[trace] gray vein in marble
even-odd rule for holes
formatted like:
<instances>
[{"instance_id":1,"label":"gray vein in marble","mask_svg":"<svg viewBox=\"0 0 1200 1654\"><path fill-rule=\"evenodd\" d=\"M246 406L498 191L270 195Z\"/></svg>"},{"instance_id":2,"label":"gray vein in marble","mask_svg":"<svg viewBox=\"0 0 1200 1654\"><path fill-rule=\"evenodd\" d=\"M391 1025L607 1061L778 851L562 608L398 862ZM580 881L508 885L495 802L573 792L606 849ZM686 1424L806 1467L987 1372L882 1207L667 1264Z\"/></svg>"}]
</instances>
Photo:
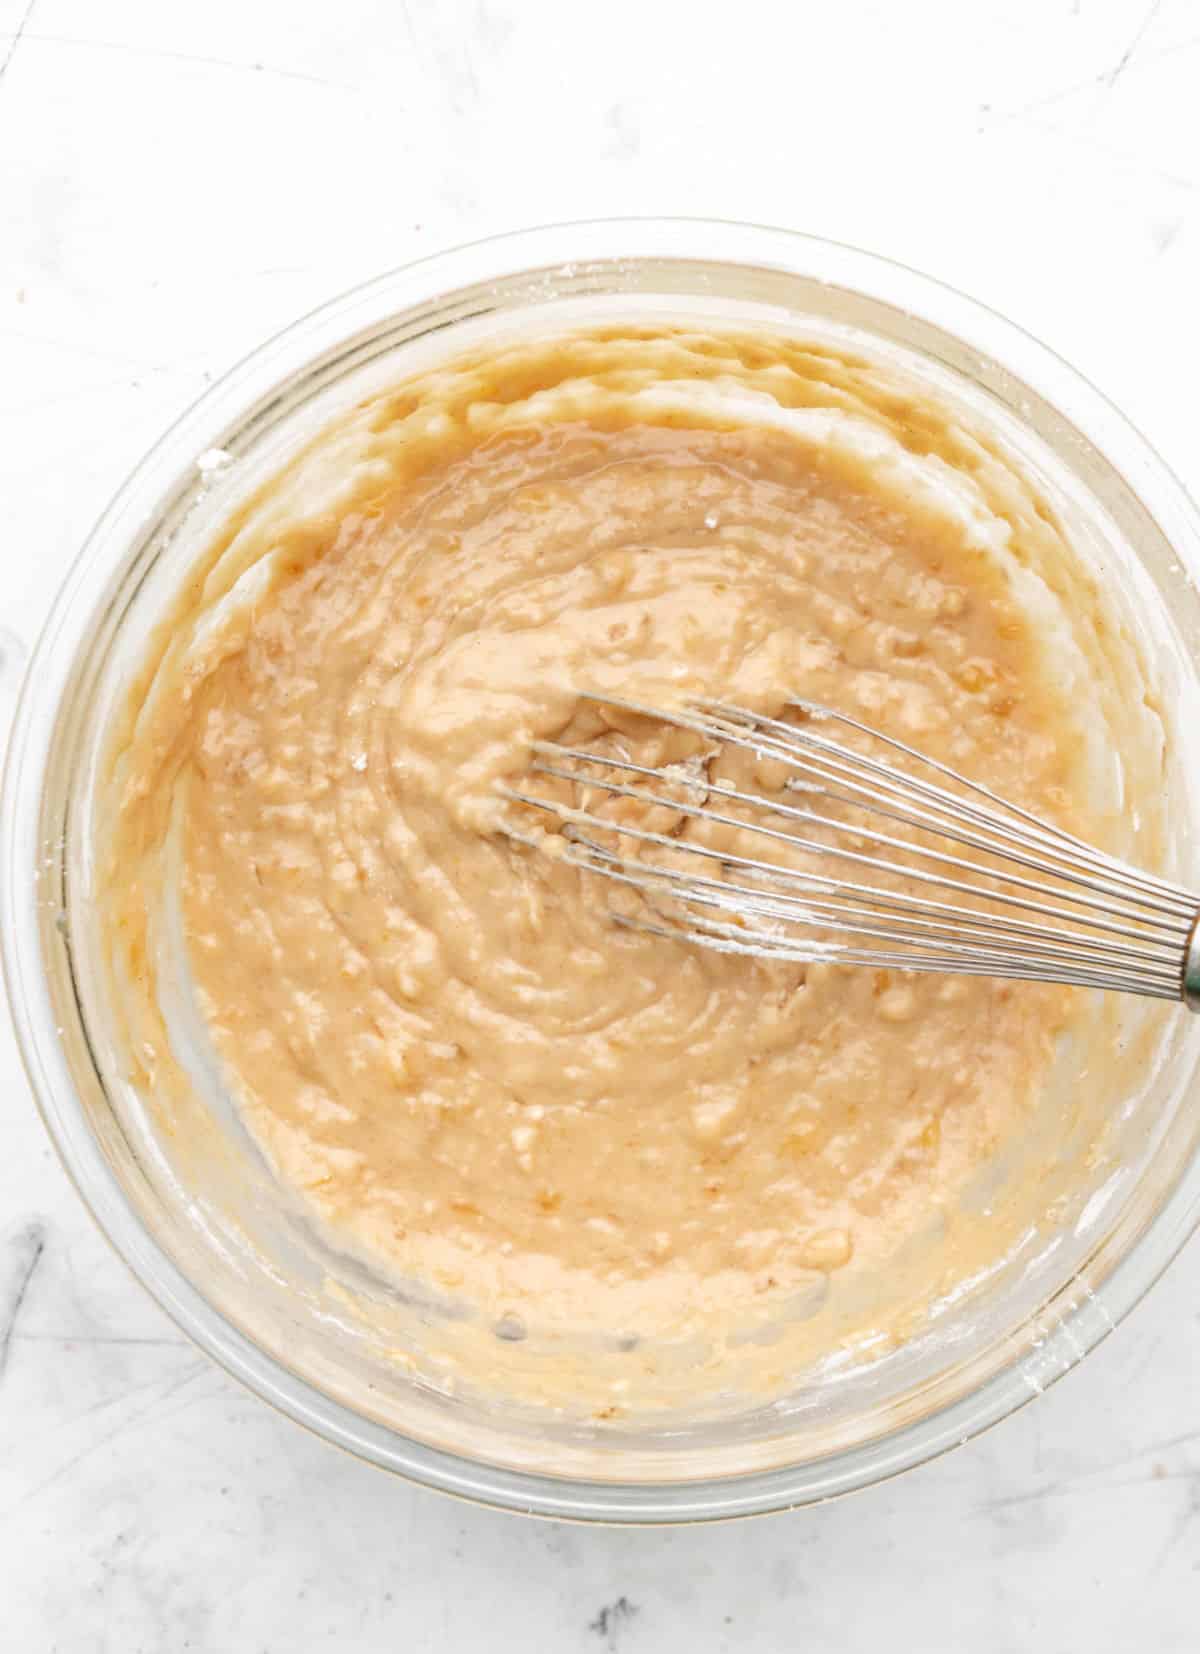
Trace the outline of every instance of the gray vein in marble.
<instances>
[{"instance_id":1,"label":"gray vein in marble","mask_svg":"<svg viewBox=\"0 0 1200 1654\"><path fill-rule=\"evenodd\" d=\"M1200 47L1200 34L1181 41L1150 50L1141 49L1119 61L1118 66L1062 85L1031 100L1009 109L996 109L990 104L981 104L979 113L985 117L985 124L994 127L1025 120L1072 96L1100 87L1111 87L1118 77L1122 80L1132 74L1142 74L1164 61Z\"/></svg>"},{"instance_id":2,"label":"gray vein in marble","mask_svg":"<svg viewBox=\"0 0 1200 1654\"><path fill-rule=\"evenodd\" d=\"M97 348L92 341L82 342L74 339L43 335L18 328L0 328L0 338L7 338L29 346L47 346L56 351L79 357L120 364L137 371L177 376L194 374L194 370L177 362L166 362L148 359L143 356Z\"/></svg>"},{"instance_id":3,"label":"gray vein in marble","mask_svg":"<svg viewBox=\"0 0 1200 1654\"><path fill-rule=\"evenodd\" d=\"M18 1318L46 1245L46 1227L39 1219L29 1219L9 1239L5 1249L6 1255L3 1283L0 1287L0 1379L4 1375Z\"/></svg>"},{"instance_id":4,"label":"gray vein in marble","mask_svg":"<svg viewBox=\"0 0 1200 1654\"><path fill-rule=\"evenodd\" d=\"M1185 1503L1160 1547L1157 1555L1147 1574L1148 1583L1159 1576L1200 1513L1200 1477L1192 1477L1187 1488Z\"/></svg>"},{"instance_id":5,"label":"gray vein in marble","mask_svg":"<svg viewBox=\"0 0 1200 1654\"><path fill-rule=\"evenodd\" d=\"M83 1462L128 1433L137 1424L159 1410L174 1395L199 1377L211 1375L212 1369L206 1360L197 1354L192 1365L182 1374L175 1373L164 1383L159 1379L160 1393L144 1406L128 1412L109 1430L92 1438L87 1444L71 1455L50 1474L28 1487L12 1505L0 1512L0 1522L5 1521L75 1471ZM110 1397L88 1409L81 1416L97 1411L117 1400L127 1402L130 1391L119 1397Z\"/></svg>"},{"instance_id":6,"label":"gray vein in marble","mask_svg":"<svg viewBox=\"0 0 1200 1654\"><path fill-rule=\"evenodd\" d=\"M25 35L28 40L47 45L98 51L108 51L134 57L189 64L232 72L261 74L280 79L301 82L339 91L353 91L349 85L323 77L270 65L260 61L244 62L212 56L165 50L156 47L140 46L130 42L38 32ZM31 0L30 10L37 1Z\"/></svg>"},{"instance_id":7,"label":"gray vein in marble","mask_svg":"<svg viewBox=\"0 0 1200 1654\"><path fill-rule=\"evenodd\" d=\"M638 1606L622 1595L611 1603L603 1606L588 1624L588 1630L603 1640L607 1650L614 1651L619 1647L624 1632L639 1611Z\"/></svg>"},{"instance_id":8,"label":"gray vein in marble","mask_svg":"<svg viewBox=\"0 0 1200 1654\"><path fill-rule=\"evenodd\" d=\"M98 1335L88 1332L15 1332L12 1339L16 1342L34 1344L53 1344L62 1346L87 1348L117 1346L184 1348L190 1347L188 1341L184 1337L149 1336Z\"/></svg>"},{"instance_id":9,"label":"gray vein in marble","mask_svg":"<svg viewBox=\"0 0 1200 1654\"><path fill-rule=\"evenodd\" d=\"M23 39L37 0L28 0L26 7L10 40L8 48L0 65L0 81L3 80Z\"/></svg>"},{"instance_id":10,"label":"gray vein in marble","mask_svg":"<svg viewBox=\"0 0 1200 1654\"><path fill-rule=\"evenodd\" d=\"M1106 77L1106 85L1111 90L1131 64L1147 32L1152 25L1161 7L1162 0L1152 0L1150 5L1139 27L1117 63Z\"/></svg>"}]
</instances>

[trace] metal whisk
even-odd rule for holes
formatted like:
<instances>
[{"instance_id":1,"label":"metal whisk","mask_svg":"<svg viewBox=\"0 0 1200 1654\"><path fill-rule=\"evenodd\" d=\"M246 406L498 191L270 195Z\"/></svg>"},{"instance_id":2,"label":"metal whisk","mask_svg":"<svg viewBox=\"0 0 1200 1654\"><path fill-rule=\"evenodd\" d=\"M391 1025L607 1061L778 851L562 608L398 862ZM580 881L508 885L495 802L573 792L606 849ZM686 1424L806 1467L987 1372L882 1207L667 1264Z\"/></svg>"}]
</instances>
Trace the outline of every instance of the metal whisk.
<instances>
[{"instance_id":1,"label":"metal whisk","mask_svg":"<svg viewBox=\"0 0 1200 1654\"><path fill-rule=\"evenodd\" d=\"M588 695L584 699L690 732L710 746L692 761L653 767L627 757L545 742L534 743L531 773L575 784L567 800L516 788L504 789L507 799L557 819L559 852L576 866L639 893L632 910L613 913L619 924L707 947L769 959L1051 981L1176 1000L1200 1010L1200 897L1105 854L906 745L837 710L795 700L778 719L706 700L670 710ZM710 778L706 762L729 747L780 767L784 780L773 797ZM672 827L662 832L629 814L639 806L670 813ZM845 738L901 755L905 767L856 750ZM504 831L526 844L546 843L511 822ZM634 800L623 818L611 812L616 800ZM745 853L747 835L762 855Z\"/></svg>"}]
</instances>

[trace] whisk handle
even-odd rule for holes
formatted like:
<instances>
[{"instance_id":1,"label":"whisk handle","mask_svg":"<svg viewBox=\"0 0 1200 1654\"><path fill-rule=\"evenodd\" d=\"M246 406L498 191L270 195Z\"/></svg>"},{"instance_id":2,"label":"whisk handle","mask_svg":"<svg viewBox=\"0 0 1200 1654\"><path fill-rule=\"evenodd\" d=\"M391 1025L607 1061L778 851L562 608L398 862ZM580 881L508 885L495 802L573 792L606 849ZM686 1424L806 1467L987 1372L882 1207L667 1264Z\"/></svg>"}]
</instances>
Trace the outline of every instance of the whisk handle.
<instances>
[{"instance_id":1,"label":"whisk handle","mask_svg":"<svg viewBox=\"0 0 1200 1654\"><path fill-rule=\"evenodd\" d=\"M1198 914L1188 941L1184 959L1182 996L1185 1006L1193 1012L1200 1011L1200 914Z\"/></svg>"}]
</instances>

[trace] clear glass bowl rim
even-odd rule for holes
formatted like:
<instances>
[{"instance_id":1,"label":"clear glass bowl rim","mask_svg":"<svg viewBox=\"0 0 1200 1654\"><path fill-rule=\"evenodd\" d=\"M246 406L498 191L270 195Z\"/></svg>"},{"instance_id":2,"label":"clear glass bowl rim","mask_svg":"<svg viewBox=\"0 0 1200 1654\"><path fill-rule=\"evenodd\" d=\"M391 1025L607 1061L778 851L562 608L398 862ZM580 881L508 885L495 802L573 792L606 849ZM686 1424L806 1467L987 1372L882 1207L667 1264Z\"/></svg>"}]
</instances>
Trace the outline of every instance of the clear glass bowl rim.
<instances>
[{"instance_id":1,"label":"clear glass bowl rim","mask_svg":"<svg viewBox=\"0 0 1200 1654\"><path fill-rule=\"evenodd\" d=\"M125 482L84 543L50 611L29 664L10 734L0 810L0 951L16 1037L37 1105L62 1164L97 1224L128 1267L182 1330L231 1375L290 1418L354 1455L424 1485L483 1504L557 1519L636 1524L712 1521L807 1505L886 1479L970 1439L1034 1397L1019 1355L949 1407L826 1459L719 1479L655 1484L587 1481L489 1465L406 1437L341 1405L272 1358L211 1305L136 1218L77 1098L55 1025L39 937L37 892L31 875L38 849L44 764L72 668L115 560L169 496L172 485L250 405L329 350L389 316L470 287L527 272L656 259L768 267L858 293L932 324L1016 376L1099 449L1151 513L1200 583L1200 517L1179 480L1115 406L1060 357L999 314L928 276L863 250L786 229L693 218L618 219L552 225L489 237L403 265L330 300L258 347L212 386L168 429ZM1200 1222L1200 1161L1193 1156L1136 1242L1112 1263L1096 1289L1047 1322L1040 1363L1056 1377L1070 1369L1142 1298Z\"/></svg>"}]
</instances>

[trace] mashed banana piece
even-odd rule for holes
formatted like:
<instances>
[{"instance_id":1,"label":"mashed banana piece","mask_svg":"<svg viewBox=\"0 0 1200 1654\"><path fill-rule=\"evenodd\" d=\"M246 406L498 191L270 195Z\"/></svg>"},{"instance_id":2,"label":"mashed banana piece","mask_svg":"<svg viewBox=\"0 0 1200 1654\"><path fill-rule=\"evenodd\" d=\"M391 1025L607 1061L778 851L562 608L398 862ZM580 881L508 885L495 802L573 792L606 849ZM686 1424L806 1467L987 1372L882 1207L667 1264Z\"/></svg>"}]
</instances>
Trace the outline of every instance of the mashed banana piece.
<instances>
[{"instance_id":1,"label":"mashed banana piece","mask_svg":"<svg viewBox=\"0 0 1200 1654\"><path fill-rule=\"evenodd\" d=\"M748 1304L793 1303L816 1282L861 1271L880 1279L914 1233L950 1232L964 1189L1025 1130L1077 998L1054 987L756 963L613 927L606 885L504 838L496 784L527 779L530 740L565 738L656 764L679 756L671 731L579 701L580 689L653 703L712 696L776 715L794 694L830 703L953 764L1004 795L1104 840L1077 784L1088 741L1074 705L1084 673L1068 636L1050 637L1046 547L1057 531L1014 474L939 411L897 392L870 363L790 339L629 327L515 344L425 375L347 414L228 523L147 664L114 747L105 903L143 1077L164 1095L182 1080L161 1015L161 921L173 841L187 959L207 1031L250 1128L277 1171L336 1232L396 1275L433 1284L509 1328L600 1329L647 1339L744 1319ZM945 1243L931 1255L924 1292L945 1291L979 1257Z\"/></svg>"}]
</instances>

